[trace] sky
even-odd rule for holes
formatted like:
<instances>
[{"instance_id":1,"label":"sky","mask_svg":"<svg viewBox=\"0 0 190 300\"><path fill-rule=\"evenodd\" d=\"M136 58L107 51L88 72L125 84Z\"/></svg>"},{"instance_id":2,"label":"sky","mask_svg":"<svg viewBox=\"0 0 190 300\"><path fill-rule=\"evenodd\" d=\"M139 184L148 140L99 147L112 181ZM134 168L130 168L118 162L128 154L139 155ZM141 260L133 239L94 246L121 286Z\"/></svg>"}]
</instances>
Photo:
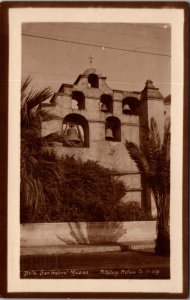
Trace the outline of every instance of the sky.
<instances>
[{"instance_id":1,"label":"sky","mask_svg":"<svg viewBox=\"0 0 190 300\"><path fill-rule=\"evenodd\" d=\"M53 92L57 92L62 83L66 83L73 84L78 76L91 66L101 72L103 76L107 77L107 83L110 88L128 91L141 91L144 87L146 80L151 79L155 86L159 88L164 97L170 94L171 82L171 29L169 24L112 23L24 23L22 27L22 79L30 75L33 79L32 83L34 88L40 88L51 87ZM89 58L91 54L93 60L90 66Z\"/></svg>"}]
</instances>

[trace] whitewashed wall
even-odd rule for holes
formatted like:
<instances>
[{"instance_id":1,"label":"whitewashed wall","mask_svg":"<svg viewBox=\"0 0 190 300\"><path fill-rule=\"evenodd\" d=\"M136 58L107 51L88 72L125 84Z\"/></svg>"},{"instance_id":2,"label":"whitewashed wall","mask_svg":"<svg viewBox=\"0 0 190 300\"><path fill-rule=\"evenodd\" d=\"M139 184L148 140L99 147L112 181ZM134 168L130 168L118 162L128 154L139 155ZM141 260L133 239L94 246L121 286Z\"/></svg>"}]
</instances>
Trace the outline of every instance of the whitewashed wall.
<instances>
[{"instance_id":1,"label":"whitewashed wall","mask_svg":"<svg viewBox=\"0 0 190 300\"><path fill-rule=\"evenodd\" d=\"M118 245L128 245L133 249L154 248L156 236L156 221L135 221L133 222L95 222L87 223L83 222L79 223L34 223L21 225L21 253L26 253L25 249L29 248L50 247L58 247L60 249L67 248L67 252L72 251L73 247L79 247L80 244L84 246L95 245L104 246L109 245L110 247L114 245L118 247ZM75 234L79 238L75 239ZM117 250L119 249L113 248Z\"/></svg>"}]
</instances>

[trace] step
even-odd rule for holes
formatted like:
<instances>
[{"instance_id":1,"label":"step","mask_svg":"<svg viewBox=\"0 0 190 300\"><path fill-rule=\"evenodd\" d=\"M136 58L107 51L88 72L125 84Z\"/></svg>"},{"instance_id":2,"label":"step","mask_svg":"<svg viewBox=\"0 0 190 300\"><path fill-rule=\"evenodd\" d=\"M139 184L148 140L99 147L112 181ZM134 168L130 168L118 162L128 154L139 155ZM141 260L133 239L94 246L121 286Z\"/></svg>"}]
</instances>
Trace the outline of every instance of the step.
<instances>
[{"instance_id":1,"label":"step","mask_svg":"<svg viewBox=\"0 0 190 300\"><path fill-rule=\"evenodd\" d=\"M55 255L69 253L93 253L100 252L121 251L121 249L119 245L106 246L100 245L101 246L91 245L76 245L72 246L42 246L36 247L38 246L32 247L21 247L21 255Z\"/></svg>"},{"instance_id":2,"label":"step","mask_svg":"<svg viewBox=\"0 0 190 300\"><path fill-rule=\"evenodd\" d=\"M148 240L146 241L129 241L121 244L111 245L73 245L65 246L59 245L51 246L47 246L21 247L21 255L56 255L68 253L89 253L106 252L115 251L113 252L124 251L135 250L150 249L154 249L155 245L154 241Z\"/></svg>"}]
</instances>

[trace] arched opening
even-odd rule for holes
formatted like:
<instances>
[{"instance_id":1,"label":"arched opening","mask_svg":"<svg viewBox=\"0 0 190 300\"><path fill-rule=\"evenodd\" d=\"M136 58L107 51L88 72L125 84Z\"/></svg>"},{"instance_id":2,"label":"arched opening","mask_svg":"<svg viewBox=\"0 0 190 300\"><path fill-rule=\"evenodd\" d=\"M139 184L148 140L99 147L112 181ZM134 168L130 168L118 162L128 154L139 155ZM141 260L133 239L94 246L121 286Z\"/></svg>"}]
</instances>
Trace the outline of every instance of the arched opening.
<instances>
[{"instance_id":1,"label":"arched opening","mask_svg":"<svg viewBox=\"0 0 190 300\"><path fill-rule=\"evenodd\" d=\"M109 117L106 119L105 130L105 138L106 140L118 142L121 141L121 124L120 120L116 117Z\"/></svg>"},{"instance_id":2,"label":"arched opening","mask_svg":"<svg viewBox=\"0 0 190 300\"><path fill-rule=\"evenodd\" d=\"M85 109L85 98L83 93L79 91L73 91L72 96L72 109L76 109L80 110Z\"/></svg>"},{"instance_id":3,"label":"arched opening","mask_svg":"<svg viewBox=\"0 0 190 300\"><path fill-rule=\"evenodd\" d=\"M90 86L90 87L94 88L98 88L99 86L99 80L97 75L95 74L89 74L88 78L88 82Z\"/></svg>"},{"instance_id":4,"label":"arched opening","mask_svg":"<svg viewBox=\"0 0 190 300\"><path fill-rule=\"evenodd\" d=\"M106 94L102 94L100 98L100 107L101 111L105 112L106 114L106 112L113 113L113 101L111 96Z\"/></svg>"},{"instance_id":5,"label":"arched opening","mask_svg":"<svg viewBox=\"0 0 190 300\"><path fill-rule=\"evenodd\" d=\"M124 114L138 114L138 112L139 100L137 98L133 97L127 97L122 100L122 109Z\"/></svg>"},{"instance_id":6,"label":"arched opening","mask_svg":"<svg viewBox=\"0 0 190 300\"><path fill-rule=\"evenodd\" d=\"M74 99L73 98L71 103L72 109L74 109L78 110L79 109L78 104L78 102Z\"/></svg>"},{"instance_id":7,"label":"arched opening","mask_svg":"<svg viewBox=\"0 0 190 300\"><path fill-rule=\"evenodd\" d=\"M64 118L63 123L63 138L64 136L63 146L68 147L82 148L83 147L89 147L89 127L88 122L83 116L76 114L69 114Z\"/></svg>"}]
</instances>

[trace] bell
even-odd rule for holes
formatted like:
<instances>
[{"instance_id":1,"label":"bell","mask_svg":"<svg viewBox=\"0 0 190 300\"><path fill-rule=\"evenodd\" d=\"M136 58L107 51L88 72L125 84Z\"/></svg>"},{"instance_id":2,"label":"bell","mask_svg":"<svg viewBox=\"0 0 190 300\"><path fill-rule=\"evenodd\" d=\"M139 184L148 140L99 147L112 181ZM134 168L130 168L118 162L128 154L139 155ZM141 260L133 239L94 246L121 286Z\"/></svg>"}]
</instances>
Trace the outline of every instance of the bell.
<instances>
[{"instance_id":1,"label":"bell","mask_svg":"<svg viewBox=\"0 0 190 300\"><path fill-rule=\"evenodd\" d=\"M108 128L107 127L105 136L106 140L113 140L114 138L113 133L111 128Z\"/></svg>"},{"instance_id":2,"label":"bell","mask_svg":"<svg viewBox=\"0 0 190 300\"><path fill-rule=\"evenodd\" d=\"M124 104L123 108L123 112L126 113L130 111L131 111L131 110L128 104Z\"/></svg>"},{"instance_id":3,"label":"bell","mask_svg":"<svg viewBox=\"0 0 190 300\"><path fill-rule=\"evenodd\" d=\"M67 140L77 142L75 143L80 143L81 141L78 136L77 130L73 127L70 127L67 131Z\"/></svg>"},{"instance_id":4,"label":"bell","mask_svg":"<svg viewBox=\"0 0 190 300\"><path fill-rule=\"evenodd\" d=\"M101 110L101 111L105 112L109 111L108 110L105 103L102 103Z\"/></svg>"}]
</instances>

